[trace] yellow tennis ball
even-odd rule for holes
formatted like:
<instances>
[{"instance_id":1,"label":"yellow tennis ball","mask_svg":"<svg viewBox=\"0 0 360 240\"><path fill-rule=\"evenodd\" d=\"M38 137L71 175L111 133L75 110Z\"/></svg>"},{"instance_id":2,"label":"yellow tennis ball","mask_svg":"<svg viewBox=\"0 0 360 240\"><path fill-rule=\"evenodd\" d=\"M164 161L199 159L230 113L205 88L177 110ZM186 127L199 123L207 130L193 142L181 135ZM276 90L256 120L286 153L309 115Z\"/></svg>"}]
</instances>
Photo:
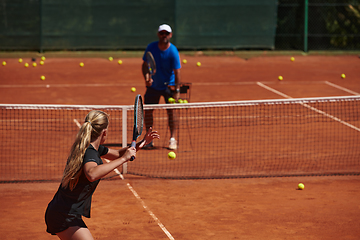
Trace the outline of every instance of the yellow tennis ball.
<instances>
[{"instance_id":1,"label":"yellow tennis ball","mask_svg":"<svg viewBox=\"0 0 360 240\"><path fill-rule=\"evenodd\" d=\"M118 64L122 65L121 64L123 63L122 60L118 60Z\"/></svg>"},{"instance_id":2,"label":"yellow tennis ball","mask_svg":"<svg viewBox=\"0 0 360 240\"><path fill-rule=\"evenodd\" d=\"M184 103L182 99L178 99L178 103Z\"/></svg>"},{"instance_id":3,"label":"yellow tennis ball","mask_svg":"<svg viewBox=\"0 0 360 240\"><path fill-rule=\"evenodd\" d=\"M113 57L109 57L109 61L113 61Z\"/></svg>"},{"instance_id":4,"label":"yellow tennis ball","mask_svg":"<svg viewBox=\"0 0 360 240\"><path fill-rule=\"evenodd\" d=\"M291 61L295 61L295 58L293 57L290 58Z\"/></svg>"},{"instance_id":5,"label":"yellow tennis ball","mask_svg":"<svg viewBox=\"0 0 360 240\"><path fill-rule=\"evenodd\" d=\"M198 61L196 65L199 67L201 66L201 63L199 62Z\"/></svg>"},{"instance_id":6,"label":"yellow tennis ball","mask_svg":"<svg viewBox=\"0 0 360 240\"><path fill-rule=\"evenodd\" d=\"M41 80L45 81L43 80L45 80L45 76L41 76L41 78L40 76Z\"/></svg>"},{"instance_id":7,"label":"yellow tennis ball","mask_svg":"<svg viewBox=\"0 0 360 240\"><path fill-rule=\"evenodd\" d=\"M37 65L35 61L32 65L34 67L38 66Z\"/></svg>"},{"instance_id":8,"label":"yellow tennis ball","mask_svg":"<svg viewBox=\"0 0 360 240\"><path fill-rule=\"evenodd\" d=\"M298 185L298 189L303 190L305 186L304 185L303 183L299 183Z\"/></svg>"},{"instance_id":9,"label":"yellow tennis ball","mask_svg":"<svg viewBox=\"0 0 360 240\"><path fill-rule=\"evenodd\" d=\"M25 63L24 66L27 67L30 65L27 63Z\"/></svg>"},{"instance_id":10,"label":"yellow tennis ball","mask_svg":"<svg viewBox=\"0 0 360 240\"><path fill-rule=\"evenodd\" d=\"M175 103L175 99L171 97L169 99L168 97L168 102L171 103Z\"/></svg>"},{"instance_id":11,"label":"yellow tennis ball","mask_svg":"<svg viewBox=\"0 0 360 240\"><path fill-rule=\"evenodd\" d=\"M188 100L184 99L186 100L183 100L183 103L186 103L184 104L188 103Z\"/></svg>"},{"instance_id":12,"label":"yellow tennis ball","mask_svg":"<svg viewBox=\"0 0 360 240\"><path fill-rule=\"evenodd\" d=\"M41 58L42 61L45 61L46 58L43 56Z\"/></svg>"},{"instance_id":13,"label":"yellow tennis ball","mask_svg":"<svg viewBox=\"0 0 360 240\"><path fill-rule=\"evenodd\" d=\"M23 62L23 59L21 58L19 58L18 62L21 63Z\"/></svg>"},{"instance_id":14,"label":"yellow tennis ball","mask_svg":"<svg viewBox=\"0 0 360 240\"><path fill-rule=\"evenodd\" d=\"M168 158L171 159L171 160L176 158L176 154L173 152L169 152L168 154Z\"/></svg>"},{"instance_id":15,"label":"yellow tennis ball","mask_svg":"<svg viewBox=\"0 0 360 240\"><path fill-rule=\"evenodd\" d=\"M83 67L84 65L84 63L82 62L80 62L80 67Z\"/></svg>"},{"instance_id":16,"label":"yellow tennis ball","mask_svg":"<svg viewBox=\"0 0 360 240\"><path fill-rule=\"evenodd\" d=\"M284 77L280 76L279 75L278 80L282 81L284 79L282 78Z\"/></svg>"},{"instance_id":17,"label":"yellow tennis ball","mask_svg":"<svg viewBox=\"0 0 360 240\"><path fill-rule=\"evenodd\" d=\"M2 65L5 66L6 64L5 60L4 62L3 60Z\"/></svg>"},{"instance_id":18,"label":"yellow tennis ball","mask_svg":"<svg viewBox=\"0 0 360 240\"><path fill-rule=\"evenodd\" d=\"M133 86L131 89L132 92L135 92L136 90L135 86L134 88Z\"/></svg>"},{"instance_id":19,"label":"yellow tennis ball","mask_svg":"<svg viewBox=\"0 0 360 240\"><path fill-rule=\"evenodd\" d=\"M344 78L347 76L345 74L341 74L341 78L345 79Z\"/></svg>"},{"instance_id":20,"label":"yellow tennis ball","mask_svg":"<svg viewBox=\"0 0 360 240\"><path fill-rule=\"evenodd\" d=\"M40 61L40 63L39 61L40 65L44 65L44 61Z\"/></svg>"},{"instance_id":21,"label":"yellow tennis ball","mask_svg":"<svg viewBox=\"0 0 360 240\"><path fill-rule=\"evenodd\" d=\"M187 60L185 59L184 58L182 62L185 64L187 63Z\"/></svg>"}]
</instances>

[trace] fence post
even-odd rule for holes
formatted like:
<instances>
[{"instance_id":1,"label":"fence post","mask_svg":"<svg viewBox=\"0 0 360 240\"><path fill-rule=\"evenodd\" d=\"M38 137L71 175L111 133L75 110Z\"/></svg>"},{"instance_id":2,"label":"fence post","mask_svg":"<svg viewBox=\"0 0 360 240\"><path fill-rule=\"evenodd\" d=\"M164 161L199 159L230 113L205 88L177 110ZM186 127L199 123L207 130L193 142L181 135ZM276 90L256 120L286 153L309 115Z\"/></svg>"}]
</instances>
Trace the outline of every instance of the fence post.
<instances>
[{"instance_id":1,"label":"fence post","mask_svg":"<svg viewBox=\"0 0 360 240\"><path fill-rule=\"evenodd\" d=\"M43 1L41 0L39 2L39 22L40 20L39 25L39 52L42 53L43 53L43 31L42 18L43 14L42 12L43 6L42 8Z\"/></svg>"},{"instance_id":2,"label":"fence post","mask_svg":"<svg viewBox=\"0 0 360 240\"><path fill-rule=\"evenodd\" d=\"M305 0L304 9L304 52L308 52L308 0Z\"/></svg>"}]
</instances>

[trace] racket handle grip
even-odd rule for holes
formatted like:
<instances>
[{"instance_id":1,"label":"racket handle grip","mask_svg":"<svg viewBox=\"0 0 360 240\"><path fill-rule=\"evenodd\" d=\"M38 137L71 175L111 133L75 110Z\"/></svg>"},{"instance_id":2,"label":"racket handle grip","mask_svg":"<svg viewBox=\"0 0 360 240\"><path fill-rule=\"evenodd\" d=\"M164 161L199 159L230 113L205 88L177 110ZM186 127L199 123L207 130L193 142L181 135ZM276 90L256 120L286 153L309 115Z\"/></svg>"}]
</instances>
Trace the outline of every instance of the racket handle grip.
<instances>
[{"instance_id":1,"label":"racket handle grip","mask_svg":"<svg viewBox=\"0 0 360 240\"><path fill-rule=\"evenodd\" d=\"M136 142L134 139L131 144L131 147L136 147ZM133 155L130 159L130 161L133 161L135 158Z\"/></svg>"}]
</instances>

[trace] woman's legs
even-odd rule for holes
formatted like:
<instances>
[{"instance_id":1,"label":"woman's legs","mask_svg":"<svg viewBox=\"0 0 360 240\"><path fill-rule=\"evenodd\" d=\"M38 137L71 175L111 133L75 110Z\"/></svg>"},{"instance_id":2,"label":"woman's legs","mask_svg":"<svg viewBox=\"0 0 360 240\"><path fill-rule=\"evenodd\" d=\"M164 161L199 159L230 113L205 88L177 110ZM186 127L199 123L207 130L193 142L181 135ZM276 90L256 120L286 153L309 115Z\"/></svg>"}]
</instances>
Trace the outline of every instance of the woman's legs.
<instances>
[{"instance_id":1,"label":"woman's legs","mask_svg":"<svg viewBox=\"0 0 360 240\"><path fill-rule=\"evenodd\" d=\"M62 240L94 240L94 239L88 228L79 227L77 226L73 226L75 227L70 227L67 229L59 233L57 233L57 236Z\"/></svg>"}]
</instances>

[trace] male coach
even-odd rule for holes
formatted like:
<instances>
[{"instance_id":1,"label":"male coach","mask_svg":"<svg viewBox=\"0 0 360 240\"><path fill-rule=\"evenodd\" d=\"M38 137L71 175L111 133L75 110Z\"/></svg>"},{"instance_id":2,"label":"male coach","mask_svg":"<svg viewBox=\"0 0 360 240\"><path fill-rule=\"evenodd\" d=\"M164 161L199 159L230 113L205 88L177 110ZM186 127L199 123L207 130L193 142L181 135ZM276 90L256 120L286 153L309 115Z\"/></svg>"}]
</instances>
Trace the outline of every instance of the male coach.
<instances>
[{"instance_id":1,"label":"male coach","mask_svg":"<svg viewBox=\"0 0 360 240\"><path fill-rule=\"evenodd\" d=\"M145 80L146 88L146 92L144 96L144 104L158 104L160 100L161 96L163 96L166 103L169 103L168 99L171 97L177 101L180 96L180 70L181 66L179 53L177 47L170 42L172 35L172 30L170 26L166 24L163 24L158 27L158 31L157 35L159 40L151 43L147 47L143 56L142 72ZM175 131L177 127L177 119L172 109L167 109L168 118L168 122L170 130L170 134L169 149L173 150L177 149L177 142L175 138ZM146 59L146 54L149 50L152 54L156 64L156 73L151 77L148 70ZM145 125L147 130L153 126L153 110L145 110ZM153 147L152 143L146 147Z\"/></svg>"}]
</instances>

